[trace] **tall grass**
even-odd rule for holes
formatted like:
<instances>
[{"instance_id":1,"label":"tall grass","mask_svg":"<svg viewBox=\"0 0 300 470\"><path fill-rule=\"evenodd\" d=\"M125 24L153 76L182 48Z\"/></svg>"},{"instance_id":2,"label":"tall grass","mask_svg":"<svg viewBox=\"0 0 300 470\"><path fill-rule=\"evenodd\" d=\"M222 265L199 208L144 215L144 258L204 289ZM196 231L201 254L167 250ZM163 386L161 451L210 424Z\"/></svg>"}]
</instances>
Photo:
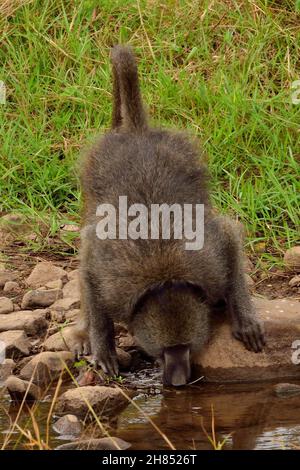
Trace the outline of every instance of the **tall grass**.
<instances>
[{"instance_id":1,"label":"tall grass","mask_svg":"<svg viewBox=\"0 0 300 470\"><path fill-rule=\"evenodd\" d=\"M7 103L0 106L1 135L0 184L0 211L20 211L32 215L51 214L52 221L59 221L62 215L77 219L80 195L77 178L78 170L76 163L79 151L95 134L108 128L111 114L111 76L109 62L109 48L116 43L130 43L139 57L143 94L154 124L184 129L200 138L208 158L212 179L213 199L217 207L239 219L246 225L250 247L255 248L257 242L263 243L267 252L278 254L299 239L299 196L300 190L299 167L299 126L300 106L291 103L292 82L300 78L300 8L297 2L287 0L277 1L189 0L145 1L47 0L34 0L30 2L11 2L11 11L1 16L0 78L7 88Z\"/></svg>"}]
</instances>

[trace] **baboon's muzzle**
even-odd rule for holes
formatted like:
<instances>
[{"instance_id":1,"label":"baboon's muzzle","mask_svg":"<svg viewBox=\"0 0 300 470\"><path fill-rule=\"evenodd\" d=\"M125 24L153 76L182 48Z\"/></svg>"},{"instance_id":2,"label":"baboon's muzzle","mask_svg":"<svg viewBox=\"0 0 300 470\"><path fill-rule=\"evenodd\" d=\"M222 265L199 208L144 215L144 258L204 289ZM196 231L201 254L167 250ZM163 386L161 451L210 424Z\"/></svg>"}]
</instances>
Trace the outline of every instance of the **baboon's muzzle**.
<instances>
[{"instance_id":1,"label":"baboon's muzzle","mask_svg":"<svg viewBox=\"0 0 300 470\"><path fill-rule=\"evenodd\" d=\"M163 376L164 384L167 385L180 386L184 385L189 381L191 373L190 356L190 349L188 345L177 345L175 346L164 348L163 361L164 372Z\"/></svg>"}]
</instances>

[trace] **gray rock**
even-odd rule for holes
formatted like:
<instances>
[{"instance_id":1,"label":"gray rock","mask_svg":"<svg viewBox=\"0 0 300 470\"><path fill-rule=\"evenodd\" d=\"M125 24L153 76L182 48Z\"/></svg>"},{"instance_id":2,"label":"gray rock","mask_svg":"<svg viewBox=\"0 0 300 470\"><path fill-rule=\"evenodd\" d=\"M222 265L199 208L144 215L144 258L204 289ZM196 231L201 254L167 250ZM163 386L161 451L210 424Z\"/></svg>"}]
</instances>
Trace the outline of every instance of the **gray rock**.
<instances>
[{"instance_id":1,"label":"gray rock","mask_svg":"<svg viewBox=\"0 0 300 470\"><path fill-rule=\"evenodd\" d=\"M20 287L18 283L19 282L11 281L7 281L4 286L3 291L9 293L16 293L20 291Z\"/></svg>"},{"instance_id":2,"label":"gray rock","mask_svg":"<svg viewBox=\"0 0 300 470\"><path fill-rule=\"evenodd\" d=\"M6 380L12 374L14 370L16 365L14 361L14 360L6 358L1 364L0 362L0 381L2 382Z\"/></svg>"},{"instance_id":3,"label":"gray rock","mask_svg":"<svg viewBox=\"0 0 300 470\"><path fill-rule=\"evenodd\" d=\"M290 279L289 284L292 287L299 287L300 285L300 275L298 275L294 276L294 277Z\"/></svg>"},{"instance_id":4,"label":"gray rock","mask_svg":"<svg viewBox=\"0 0 300 470\"><path fill-rule=\"evenodd\" d=\"M66 312L61 310L57 311L58 310L50 310L50 316L51 322L56 324L58 323L65 323L66 319ZM56 325L55 332L59 330L59 326L57 325ZM53 329L52 327L51 332ZM53 326L54 328L54 325Z\"/></svg>"},{"instance_id":5,"label":"gray rock","mask_svg":"<svg viewBox=\"0 0 300 470\"><path fill-rule=\"evenodd\" d=\"M80 304L79 300L75 298L69 297L70 298L65 298L57 300L51 307L54 310L61 311L65 311L78 308Z\"/></svg>"},{"instance_id":6,"label":"gray rock","mask_svg":"<svg viewBox=\"0 0 300 470\"><path fill-rule=\"evenodd\" d=\"M26 356L29 355L29 351L30 343L28 338L24 331L20 330L11 330L4 332L0 333L0 341L3 341L5 345L5 353L6 357L11 358L18 358L22 356Z\"/></svg>"},{"instance_id":7,"label":"gray rock","mask_svg":"<svg viewBox=\"0 0 300 470\"><path fill-rule=\"evenodd\" d=\"M64 436L76 436L76 437L80 435L82 431L82 425L77 416L71 414L67 414L60 418L55 422L53 426L53 430L57 433Z\"/></svg>"},{"instance_id":8,"label":"gray rock","mask_svg":"<svg viewBox=\"0 0 300 470\"><path fill-rule=\"evenodd\" d=\"M38 307L47 307L53 304L56 300L61 299L63 294L61 289L52 289L50 290L32 290L26 293L23 297L21 307L22 309Z\"/></svg>"},{"instance_id":9,"label":"gray rock","mask_svg":"<svg viewBox=\"0 0 300 470\"><path fill-rule=\"evenodd\" d=\"M285 383L275 384L274 389L275 395L279 397L290 397L298 395L300 395L300 385L296 384Z\"/></svg>"},{"instance_id":10,"label":"gray rock","mask_svg":"<svg viewBox=\"0 0 300 470\"><path fill-rule=\"evenodd\" d=\"M54 281L58 279L63 279L66 275L65 271L60 267L56 266L50 262L39 262L35 267L29 276L26 280L26 282L29 287L36 288L44 285L51 281Z\"/></svg>"},{"instance_id":11,"label":"gray rock","mask_svg":"<svg viewBox=\"0 0 300 470\"><path fill-rule=\"evenodd\" d=\"M121 370L126 370L130 367L132 360L132 358L130 354L120 348L116 348L116 351L119 365Z\"/></svg>"},{"instance_id":12,"label":"gray rock","mask_svg":"<svg viewBox=\"0 0 300 470\"><path fill-rule=\"evenodd\" d=\"M80 228L79 225L73 224L64 224L59 228L63 231L68 232L80 232Z\"/></svg>"},{"instance_id":13,"label":"gray rock","mask_svg":"<svg viewBox=\"0 0 300 470\"><path fill-rule=\"evenodd\" d=\"M115 437L108 437L106 438L102 438L98 439L92 438L60 445L54 450L125 450L130 448L131 444L119 438Z\"/></svg>"},{"instance_id":14,"label":"gray rock","mask_svg":"<svg viewBox=\"0 0 300 470\"><path fill-rule=\"evenodd\" d=\"M16 234L23 234L24 230L28 230L28 222L25 215L24 215L20 213L9 213L3 216L2 216L0 220L0 224L1 228L2 228L8 232L10 232Z\"/></svg>"},{"instance_id":15,"label":"gray rock","mask_svg":"<svg viewBox=\"0 0 300 470\"><path fill-rule=\"evenodd\" d=\"M84 417L88 414L93 416L88 405L89 404L93 409L96 414L107 415L114 414L117 410L121 409L129 403L129 402L124 396L118 388L96 385L94 386L84 386L68 390L59 397L56 406L56 411L60 413L69 413Z\"/></svg>"},{"instance_id":16,"label":"gray rock","mask_svg":"<svg viewBox=\"0 0 300 470\"><path fill-rule=\"evenodd\" d=\"M263 380L280 380L290 378L300 379L299 359L300 353L297 348L300 328L300 302L291 298L271 300L253 297L254 303L258 315L264 323L266 334L266 344L262 352L258 353L247 350L242 343L233 337L230 324L226 319L215 319L214 334L207 346L198 354L193 357L195 378L203 375L206 381L215 382L257 382Z\"/></svg>"},{"instance_id":17,"label":"gray rock","mask_svg":"<svg viewBox=\"0 0 300 470\"><path fill-rule=\"evenodd\" d=\"M63 285L63 283L61 279L56 279L58 280L51 281L46 284L45 285L46 288L53 289L62 289Z\"/></svg>"},{"instance_id":18,"label":"gray rock","mask_svg":"<svg viewBox=\"0 0 300 470\"><path fill-rule=\"evenodd\" d=\"M69 322L73 322L77 320L80 310L81 309L72 309L65 312L65 319L69 321Z\"/></svg>"},{"instance_id":19,"label":"gray rock","mask_svg":"<svg viewBox=\"0 0 300 470\"><path fill-rule=\"evenodd\" d=\"M76 270L73 270L67 273L68 280L71 281L77 279L79 279L79 269L74 269Z\"/></svg>"},{"instance_id":20,"label":"gray rock","mask_svg":"<svg viewBox=\"0 0 300 470\"><path fill-rule=\"evenodd\" d=\"M33 357L20 371L20 378L27 380L31 380L36 384L40 386L46 386L57 379L58 379L62 372L62 371L66 371L66 367L71 368L73 363L73 354L64 350L63 352L42 352Z\"/></svg>"},{"instance_id":21,"label":"gray rock","mask_svg":"<svg viewBox=\"0 0 300 470\"><path fill-rule=\"evenodd\" d=\"M245 273L249 274L254 271L254 266L250 259L246 256L245 256L243 260L243 264L244 270Z\"/></svg>"},{"instance_id":22,"label":"gray rock","mask_svg":"<svg viewBox=\"0 0 300 470\"><path fill-rule=\"evenodd\" d=\"M13 312L14 308L13 303L10 298L4 297L0 297L0 315L3 314L7 314Z\"/></svg>"},{"instance_id":23,"label":"gray rock","mask_svg":"<svg viewBox=\"0 0 300 470\"><path fill-rule=\"evenodd\" d=\"M48 325L46 318L47 310L37 310L33 311L25 311L13 312L8 315L0 315L0 331L17 330L24 330L26 334L31 335L41 334L43 332L47 329Z\"/></svg>"},{"instance_id":24,"label":"gray rock","mask_svg":"<svg viewBox=\"0 0 300 470\"><path fill-rule=\"evenodd\" d=\"M135 348L137 345L137 343L135 339L130 333L125 333L127 334L121 334L118 339L118 345L120 348L129 349Z\"/></svg>"},{"instance_id":25,"label":"gray rock","mask_svg":"<svg viewBox=\"0 0 300 470\"><path fill-rule=\"evenodd\" d=\"M72 298L79 302L80 298L80 291L79 280L77 279L75 279L70 281L66 284L65 285L63 289L63 297L66 298Z\"/></svg>"},{"instance_id":26,"label":"gray rock","mask_svg":"<svg viewBox=\"0 0 300 470\"><path fill-rule=\"evenodd\" d=\"M38 400L41 396L41 390L34 384L14 376L9 376L6 380L4 384L5 387L9 393L13 401L21 402L25 398L26 401L33 401Z\"/></svg>"},{"instance_id":27,"label":"gray rock","mask_svg":"<svg viewBox=\"0 0 300 470\"><path fill-rule=\"evenodd\" d=\"M249 274L245 274L245 276L246 282L249 288L253 287L255 284L254 280L253 280Z\"/></svg>"},{"instance_id":28,"label":"gray rock","mask_svg":"<svg viewBox=\"0 0 300 470\"><path fill-rule=\"evenodd\" d=\"M5 270L4 271L0 271L0 288L3 288L6 283L6 282L13 281L16 279L17 279L18 275L14 272Z\"/></svg>"},{"instance_id":29,"label":"gray rock","mask_svg":"<svg viewBox=\"0 0 300 470\"><path fill-rule=\"evenodd\" d=\"M44 349L47 351L60 351L73 350L74 340L73 331L74 333L74 326L66 326L56 333L47 338L43 344Z\"/></svg>"},{"instance_id":30,"label":"gray rock","mask_svg":"<svg viewBox=\"0 0 300 470\"><path fill-rule=\"evenodd\" d=\"M284 262L288 268L295 270L299 270L300 272L300 246L295 246L287 250L284 256Z\"/></svg>"}]
</instances>

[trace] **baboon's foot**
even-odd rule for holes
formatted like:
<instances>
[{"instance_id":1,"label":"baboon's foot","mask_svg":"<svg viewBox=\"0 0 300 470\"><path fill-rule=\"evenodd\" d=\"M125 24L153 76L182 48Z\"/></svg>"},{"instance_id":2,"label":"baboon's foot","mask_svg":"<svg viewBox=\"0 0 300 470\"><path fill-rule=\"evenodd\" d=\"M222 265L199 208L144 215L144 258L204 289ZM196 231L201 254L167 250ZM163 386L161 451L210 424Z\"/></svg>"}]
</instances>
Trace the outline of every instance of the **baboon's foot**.
<instances>
[{"instance_id":1,"label":"baboon's foot","mask_svg":"<svg viewBox=\"0 0 300 470\"><path fill-rule=\"evenodd\" d=\"M106 351L105 353L96 351L98 352L94 353L94 351L92 355L92 360L93 364L95 367L100 366L104 373L110 376L118 376L119 370L118 362L117 358L116 353L111 353L110 351Z\"/></svg>"}]
</instances>

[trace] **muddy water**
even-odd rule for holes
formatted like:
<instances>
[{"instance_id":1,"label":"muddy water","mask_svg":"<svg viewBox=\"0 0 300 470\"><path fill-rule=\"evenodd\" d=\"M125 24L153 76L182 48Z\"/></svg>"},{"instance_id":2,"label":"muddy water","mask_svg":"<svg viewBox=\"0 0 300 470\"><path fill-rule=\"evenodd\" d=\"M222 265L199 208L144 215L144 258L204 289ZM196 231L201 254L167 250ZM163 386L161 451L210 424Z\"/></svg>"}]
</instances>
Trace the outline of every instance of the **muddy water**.
<instances>
[{"instance_id":1,"label":"muddy water","mask_svg":"<svg viewBox=\"0 0 300 470\"><path fill-rule=\"evenodd\" d=\"M300 449L300 397L280 398L275 396L273 390L274 384L269 383L253 385L236 385L204 384L186 387L180 390L168 389L161 389L156 379L155 383L151 384L150 395L142 388L131 404L110 423L111 434L122 438L132 444L132 449L167 449L168 445L146 416L147 414L168 438L176 449L212 449L209 439L212 435L212 417L214 420L215 442L223 442L223 449ZM4 441L10 420L14 420L18 409L10 403L8 397L3 396L1 404L0 419L0 442ZM45 423L50 404L49 399L41 403L35 416L42 436L45 440L46 430ZM9 448L24 448L25 439L21 439L17 430L9 443ZM50 447L54 447L68 441L60 438L50 429ZM19 421L20 425L32 429L31 420L28 413L24 411ZM95 438L97 431L91 432Z\"/></svg>"}]
</instances>

